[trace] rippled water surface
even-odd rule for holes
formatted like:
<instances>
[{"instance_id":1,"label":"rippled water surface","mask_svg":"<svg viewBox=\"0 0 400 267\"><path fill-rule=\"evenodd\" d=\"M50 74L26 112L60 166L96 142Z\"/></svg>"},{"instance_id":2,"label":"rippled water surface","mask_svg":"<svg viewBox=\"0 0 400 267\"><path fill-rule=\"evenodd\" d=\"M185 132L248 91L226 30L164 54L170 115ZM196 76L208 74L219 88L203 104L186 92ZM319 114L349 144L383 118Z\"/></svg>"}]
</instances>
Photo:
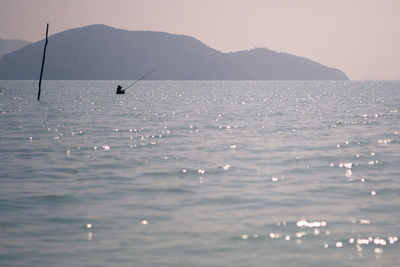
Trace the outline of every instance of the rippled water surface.
<instances>
[{"instance_id":1,"label":"rippled water surface","mask_svg":"<svg viewBox=\"0 0 400 267\"><path fill-rule=\"evenodd\" d=\"M125 95L114 95L117 81L43 81L41 102L36 101L37 81L0 81L0 266L339 266L399 266L400 206L400 82L200 82L144 81L129 89Z\"/></svg>"}]
</instances>

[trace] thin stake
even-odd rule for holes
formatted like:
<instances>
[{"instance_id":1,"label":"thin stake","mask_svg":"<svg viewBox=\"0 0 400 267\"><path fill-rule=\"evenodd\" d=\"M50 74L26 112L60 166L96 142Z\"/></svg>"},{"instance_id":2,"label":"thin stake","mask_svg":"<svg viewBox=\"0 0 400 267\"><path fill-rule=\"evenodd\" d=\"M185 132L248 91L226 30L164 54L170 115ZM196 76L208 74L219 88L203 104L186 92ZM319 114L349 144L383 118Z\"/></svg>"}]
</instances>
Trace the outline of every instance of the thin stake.
<instances>
[{"instance_id":1,"label":"thin stake","mask_svg":"<svg viewBox=\"0 0 400 267\"><path fill-rule=\"evenodd\" d=\"M48 41L48 31L49 25L47 22L46 33L46 39L44 49L42 61L40 76L39 85L38 95L37 100L40 101L41 87L41 83L42 79L43 71L44 66L45 58L46 49Z\"/></svg>"},{"instance_id":2,"label":"thin stake","mask_svg":"<svg viewBox=\"0 0 400 267\"><path fill-rule=\"evenodd\" d=\"M132 86L138 82L143 79L157 69L155 68L151 70L142 76L134 82L125 88L125 90Z\"/></svg>"}]
</instances>

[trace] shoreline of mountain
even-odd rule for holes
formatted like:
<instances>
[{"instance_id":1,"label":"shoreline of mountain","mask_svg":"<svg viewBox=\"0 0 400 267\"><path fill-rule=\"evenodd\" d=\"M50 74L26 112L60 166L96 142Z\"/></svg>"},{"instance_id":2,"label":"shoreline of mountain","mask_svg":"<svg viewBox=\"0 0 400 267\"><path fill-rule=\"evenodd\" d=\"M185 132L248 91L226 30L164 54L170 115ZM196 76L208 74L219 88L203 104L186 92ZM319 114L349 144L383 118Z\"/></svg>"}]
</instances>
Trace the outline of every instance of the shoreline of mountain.
<instances>
[{"instance_id":1,"label":"shoreline of mountain","mask_svg":"<svg viewBox=\"0 0 400 267\"><path fill-rule=\"evenodd\" d=\"M349 80L342 70L328 67L306 58L273 51L266 48L259 48L228 53L224 53L210 47L190 36L150 31L131 31L113 28L105 25L91 25L83 27L72 29L55 34L49 37L43 79L52 80L130 80L135 79L152 68L158 69L146 79L155 80ZM3 55L0 59L0 79L38 79L43 50L44 40L26 45L18 50Z\"/></svg>"}]
</instances>

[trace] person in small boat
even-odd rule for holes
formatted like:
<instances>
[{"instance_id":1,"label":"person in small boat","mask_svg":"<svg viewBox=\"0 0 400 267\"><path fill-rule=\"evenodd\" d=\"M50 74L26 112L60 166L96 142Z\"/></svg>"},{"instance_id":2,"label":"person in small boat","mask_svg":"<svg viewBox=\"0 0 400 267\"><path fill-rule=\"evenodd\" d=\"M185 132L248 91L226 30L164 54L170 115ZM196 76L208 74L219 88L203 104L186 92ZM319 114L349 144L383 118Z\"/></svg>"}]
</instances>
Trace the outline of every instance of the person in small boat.
<instances>
[{"instance_id":1,"label":"person in small boat","mask_svg":"<svg viewBox=\"0 0 400 267\"><path fill-rule=\"evenodd\" d=\"M125 90L122 90L122 86L120 85L118 85L117 89L116 94L124 94L125 92Z\"/></svg>"}]
</instances>

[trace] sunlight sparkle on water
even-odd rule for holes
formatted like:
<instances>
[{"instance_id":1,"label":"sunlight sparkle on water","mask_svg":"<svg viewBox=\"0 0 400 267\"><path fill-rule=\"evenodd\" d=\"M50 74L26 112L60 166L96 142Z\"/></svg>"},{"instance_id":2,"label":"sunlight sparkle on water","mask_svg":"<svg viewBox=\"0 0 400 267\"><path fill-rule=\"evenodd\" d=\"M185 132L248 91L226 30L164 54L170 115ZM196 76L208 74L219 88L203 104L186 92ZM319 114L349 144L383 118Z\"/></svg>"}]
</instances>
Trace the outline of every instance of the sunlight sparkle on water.
<instances>
[{"instance_id":1,"label":"sunlight sparkle on water","mask_svg":"<svg viewBox=\"0 0 400 267\"><path fill-rule=\"evenodd\" d=\"M393 139L379 139L378 142L379 143L387 144L393 142Z\"/></svg>"},{"instance_id":2,"label":"sunlight sparkle on water","mask_svg":"<svg viewBox=\"0 0 400 267\"><path fill-rule=\"evenodd\" d=\"M246 234L242 234L241 237L241 239L246 240L250 237Z\"/></svg>"},{"instance_id":3,"label":"sunlight sparkle on water","mask_svg":"<svg viewBox=\"0 0 400 267\"><path fill-rule=\"evenodd\" d=\"M228 164L226 165L224 165L223 168L225 170L229 170L231 166Z\"/></svg>"},{"instance_id":4,"label":"sunlight sparkle on water","mask_svg":"<svg viewBox=\"0 0 400 267\"><path fill-rule=\"evenodd\" d=\"M272 239L276 239L281 238L282 235L281 234L271 233L270 232L269 237Z\"/></svg>"},{"instance_id":5,"label":"sunlight sparkle on water","mask_svg":"<svg viewBox=\"0 0 400 267\"><path fill-rule=\"evenodd\" d=\"M343 167L347 169L351 169L353 165L353 163L340 163L339 166L340 168L344 168Z\"/></svg>"},{"instance_id":6,"label":"sunlight sparkle on water","mask_svg":"<svg viewBox=\"0 0 400 267\"><path fill-rule=\"evenodd\" d=\"M303 219L299 221L295 224L299 227L310 227L308 228L317 227L324 227L328 224L324 221L312 221L310 222L304 219Z\"/></svg>"},{"instance_id":7,"label":"sunlight sparkle on water","mask_svg":"<svg viewBox=\"0 0 400 267\"><path fill-rule=\"evenodd\" d=\"M0 267L15 260L15 265L25 266L32 262L42 265L50 265L81 266L100 263L156 265L160 263L185 265L202 264L213 266L289 266L321 266L398 266L399 182L399 111L400 83L360 82L278 82L144 81L137 89L117 98L108 87L112 82L48 81L52 88L63 90L49 90L48 100L39 103L22 99L2 102L2 140L1 183L3 206L0 224L7 240L0 248L4 255L33 250L30 241L35 240L37 254L25 253L24 257L0 257ZM0 91L23 96L24 92L1 86L10 82L0 81ZM15 224L15 221L31 221L41 217L40 223ZM387 102L381 105L376 93ZM25 92L32 91L29 83ZM39 248L53 247L49 251Z\"/></svg>"},{"instance_id":8,"label":"sunlight sparkle on water","mask_svg":"<svg viewBox=\"0 0 400 267\"><path fill-rule=\"evenodd\" d=\"M373 242L374 242L375 245L380 245L385 246L387 244L386 240L385 240L381 238L375 238Z\"/></svg>"},{"instance_id":9,"label":"sunlight sparkle on water","mask_svg":"<svg viewBox=\"0 0 400 267\"><path fill-rule=\"evenodd\" d=\"M304 232L298 232L294 235L298 238L301 238L306 235L307 235L307 233L303 231Z\"/></svg>"},{"instance_id":10,"label":"sunlight sparkle on water","mask_svg":"<svg viewBox=\"0 0 400 267\"><path fill-rule=\"evenodd\" d=\"M339 248L343 247L343 243L341 242L337 242L336 245L337 248Z\"/></svg>"}]
</instances>

